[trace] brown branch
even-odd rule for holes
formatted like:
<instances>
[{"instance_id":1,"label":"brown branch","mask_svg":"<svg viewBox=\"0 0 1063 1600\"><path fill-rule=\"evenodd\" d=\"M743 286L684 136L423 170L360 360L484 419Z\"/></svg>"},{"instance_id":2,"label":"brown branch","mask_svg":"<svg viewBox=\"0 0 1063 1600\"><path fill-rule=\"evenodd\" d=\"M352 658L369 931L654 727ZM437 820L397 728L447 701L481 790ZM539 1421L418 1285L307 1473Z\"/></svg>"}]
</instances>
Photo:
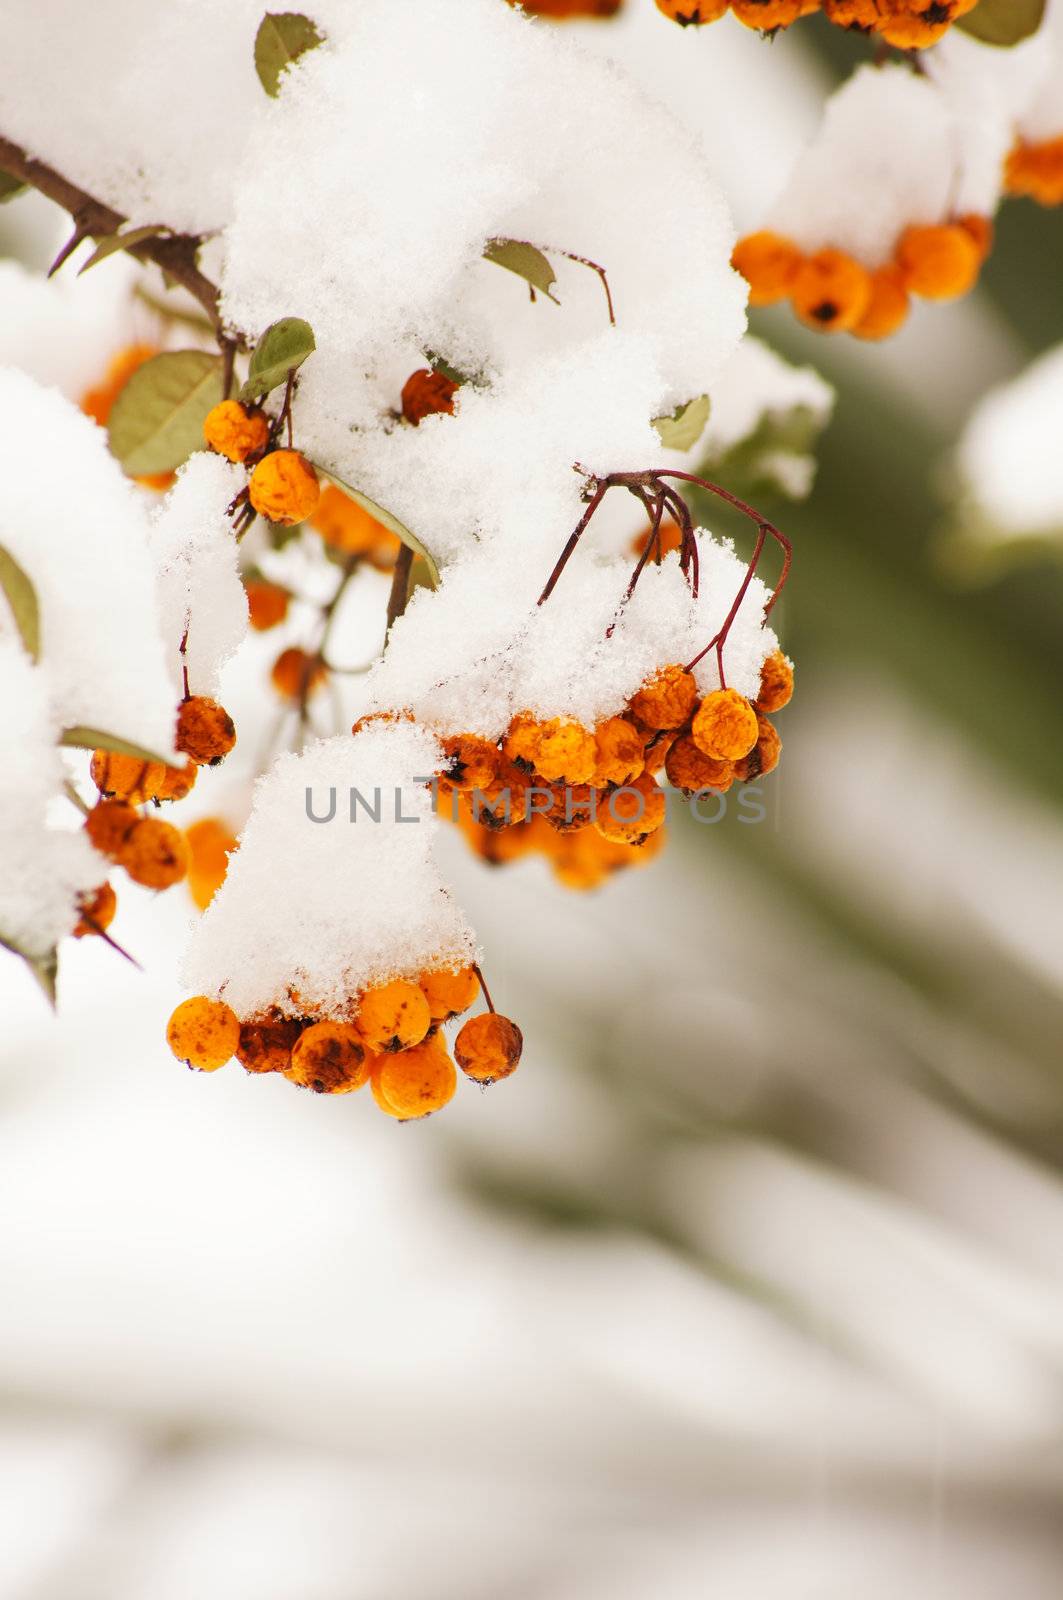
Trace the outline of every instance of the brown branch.
<instances>
[{"instance_id":1,"label":"brown branch","mask_svg":"<svg viewBox=\"0 0 1063 1600\"><path fill-rule=\"evenodd\" d=\"M57 259L56 267L87 237L101 239L119 232L128 219L4 137L0 134L0 169L28 184L68 212L74 223L74 234ZM203 239L194 235L174 234L169 236L148 238L129 246L127 253L141 261L156 264L169 279L185 289L205 311L220 343L247 347L244 335L225 327L219 308L219 289L199 269L196 258Z\"/></svg>"},{"instance_id":2,"label":"brown branch","mask_svg":"<svg viewBox=\"0 0 1063 1600\"><path fill-rule=\"evenodd\" d=\"M386 626L386 635L390 633L393 623L404 614L409 597L409 581L413 557L412 547L402 543L396 561L387 609Z\"/></svg>"}]
</instances>

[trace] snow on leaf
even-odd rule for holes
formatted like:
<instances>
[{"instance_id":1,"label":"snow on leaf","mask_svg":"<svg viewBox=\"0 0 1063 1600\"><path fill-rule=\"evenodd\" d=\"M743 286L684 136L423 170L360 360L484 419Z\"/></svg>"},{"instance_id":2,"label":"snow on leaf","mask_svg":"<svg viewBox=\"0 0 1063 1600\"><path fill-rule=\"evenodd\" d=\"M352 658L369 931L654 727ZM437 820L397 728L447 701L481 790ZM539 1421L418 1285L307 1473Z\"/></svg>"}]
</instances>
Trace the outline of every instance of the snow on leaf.
<instances>
[{"instance_id":1,"label":"snow on leaf","mask_svg":"<svg viewBox=\"0 0 1063 1600\"><path fill-rule=\"evenodd\" d=\"M439 581L439 568L434 556L418 537L388 510L348 483L329 467L318 467L331 479L353 500L385 527L399 538L401 542L413 551L415 558L420 557L423 562L428 582L427 587L435 588ZM427 586L423 582L418 586Z\"/></svg>"},{"instance_id":2,"label":"snow on leaf","mask_svg":"<svg viewBox=\"0 0 1063 1600\"><path fill-rule=\"evenodd\" d=\"M272 97L279 96L283 73L290 64L322 42L323 36L311 20L300 13L267 13L259 25L254 44L255 69L266 93Z\"/></svg>"},{"instance_id":3,"label":"snow on leaf","mask_svg":"<svg viewBox=\"0 0 1063 1600\"><path fill-rule=\"evenodd\" d=\"M127 473L135 476L173 471L195 450L203 447L203 422L209 410L222 399L222 356L194 349L158 354L136 370L118 395L111 413L108 432L111 451Z\"/></svg>"},{"instance_id":4,"label":"snow on leaf","mask_svg":"<svg viewBox=\"0 0 1063 1600\"><path fill-rule=\"evenodd\" d=\"M15 559L4 547L0 545L0 587L10 606L21 641L27 653L35 663L39 658L40 650L40 623L38 598L32 581Z\"/></svg>"}]
</instances>

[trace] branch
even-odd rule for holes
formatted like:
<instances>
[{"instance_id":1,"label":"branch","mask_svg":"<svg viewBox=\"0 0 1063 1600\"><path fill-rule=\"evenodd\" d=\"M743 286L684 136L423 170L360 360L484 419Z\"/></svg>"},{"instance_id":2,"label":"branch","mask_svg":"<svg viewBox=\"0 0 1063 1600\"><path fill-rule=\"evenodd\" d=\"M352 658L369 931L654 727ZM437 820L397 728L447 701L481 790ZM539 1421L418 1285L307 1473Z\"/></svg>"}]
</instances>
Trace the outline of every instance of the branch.
<instances>
[{"instance_id":1,"label":"branch","mask_svg":"<svg viewBox=\"0 0 1063 1600\"><path fill-rule=\"evenodd\" d=\"M118 232L128 219L71 182L46 164L27 154L22 148L0 135L0 169L30 185L69 213L74 223L74 234L61 251L53 270L84 240L90 237L100 239ZM172 280L185 289L203 308L220 343L243 347L247 344L242 334L225 328L219 308L219 289L198 268L196 257L203 240L193 235L176 234L166 237L152 237L130 245L127 253L141 261L154 263Z\"/></svg>"}]
</instances>

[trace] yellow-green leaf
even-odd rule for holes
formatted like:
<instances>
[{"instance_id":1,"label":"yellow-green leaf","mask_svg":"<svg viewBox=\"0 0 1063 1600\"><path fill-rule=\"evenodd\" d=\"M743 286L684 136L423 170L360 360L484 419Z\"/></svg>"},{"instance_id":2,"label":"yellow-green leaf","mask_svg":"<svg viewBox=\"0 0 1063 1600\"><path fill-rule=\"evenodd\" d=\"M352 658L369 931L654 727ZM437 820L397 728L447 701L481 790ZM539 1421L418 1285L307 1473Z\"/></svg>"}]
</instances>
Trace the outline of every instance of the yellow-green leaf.
<instances>
[{"instance_id":1,"label":"yellow-green leaf","mask_svg":"<svg viewBox=\"0 0 1063 1600\"><path fill-rule=\"evenodd\" d=\"M222 399L223 367L221 355L195 350L160 353L138 368L120 391L112 409L108 428L110 449L130 476L168 472L182 464L193 451L204 448L202 428L208 411Z\"/></svg>"},{"instance_id":2,"label":"yellow-green leaf","mask_svg":"<svg viewBox=\"0 0 1063 1600\"><path fill-rule=\"evenodd\" d=\"M424 543L390 512L344 480L329 467L319 468L335 482L347 495L396 536L413 551L415 558L420 557L424 564L423 572L428 581L420 586L437 587L439 579L439 569L433 556Z\"/></svg>"},{"instance_id":3,"label":"yellow-green leaf","mask_svg":"<svg viewBox=\"0 0 1063 1600\"><path fill-rule=\"evenodd\" d=\"M527 242L504 238L495 238L487 242L483 252L484 258L516 274L555 303L560 303L552 292L556 276L548 260L541 250Z\"/></svg>"},{"instance_id":4,"label":"yellow-green leaf","mask_svg":"<svg viewBox=\"0 0 1063 1600\"><path fill-rule=\"evenodd\" d=\"M954 26L985 43L1000 47L1011 47L1034 34L1041 25L1045 8L1045 0L980 0L973 10L957 20Z\"/></svg>"},{"instance_id":5,"label":"yellow-green leaf","mask_svg":"<svg viewBox=\"0 0 1063 1600\"><path fill-rule=\"evenodd\" d=\"M32 581L12 555L0 545L0 587L10 606L24 648L34 662L40 659L40 622L38 598Z\"/></svg>"},{"instance_id":6,"label":"yellow-green leaf","mask_svg":"<svg viewBox=\"0 0 1063 1600\"><path fill-rule=\"evenodd\" d=\"M108 235L101 240L92 254L81 266L78 271L79 276L114 253L127 249L150 238L169 233L169 229L162 225L143 225Z\"/></svg>"},{"instance_id":7,"label":"yellow-green leaf","mask_svg":"<svg viewBox=\"0 0 1063 1600\"><path fill-rule=\"evenodd\" d=\"M240 392L240 400L250 400L260 398L287 380L289 372L299 367L316 349L314 333L309 323L298 317L282 318L268 327L257 342L250 361L248 377Z\"/></svg>"},{"instance_id":8,"label":"yellow-green leaf","mask_svg":"<svg viewBox=\"0 0 1063 1600\"><path fill-rule=\"evenodd\" d=\"M117 754L129 756L140 761L169 764L165 756L106 731L82 725L78 725L64 730L59 741L62 746L90 750L104 749Z\"/></svg>"},{"instance_id":9,"label":"yellow-green leaf","mask_svg":"<svg viewBox=\"0 0 1063 1600\"><path fill-rule=\"evenodd\" d=\"M254 45L254 60L256 72L267 94L274 98L280 94L282 76L287 67L302 55L322 42L324 37L314 23L304 15L296 13L267 13L258 27Z\"/></svg>"},{"instance_id":10,"label":"yellow-green leaf","mask_svg":"<svg viewBox=\"0 0 1063 1600\"><path fill-rule=\"evenodd\" d=\"M665 447L681 451L688 451L698 442L707 424L710 412L710 399L708 395L702 395L677 407L672 414L653 419L653 425Z\"/></svg>"},{"instance_id":11,"label":"yellow-green leaf","mask_svg":"<svg viewBox=\"0 0 1063 1600\"><path fill-rule=\"evenodd\" d=\"M29 954L13 940L0 935L0 946L18 957L27 965L39 984L46 998L54 1010L56 1003L56 988L58 969L58 953L54 948L42 956Z\"/></svg>"}]
</instances>

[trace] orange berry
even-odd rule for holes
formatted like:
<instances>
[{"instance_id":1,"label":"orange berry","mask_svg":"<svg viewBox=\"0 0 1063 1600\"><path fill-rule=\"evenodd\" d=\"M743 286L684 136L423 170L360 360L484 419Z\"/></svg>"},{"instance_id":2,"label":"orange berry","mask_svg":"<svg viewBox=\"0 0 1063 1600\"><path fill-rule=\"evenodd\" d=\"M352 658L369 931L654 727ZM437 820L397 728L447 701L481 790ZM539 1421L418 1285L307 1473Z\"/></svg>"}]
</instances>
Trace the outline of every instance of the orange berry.
<instances>
[{"instance_id":1,"label":"orange berry","mask_svg":"<svg viewBox=\"0 0 1063 1600\"><path fill-rule=\"evenodd\" d=\"M792 697L794 682L794 668L781 650L776 649L766 659L762 666L760 684L754 702L755 707L762 712L774 713L786 706Z\"/></svg>"},{"instance_id":2,"label":"orange berry","mask_svg":"<svg viewBox=\"0 0 1063 1600\"><path fill-rule=\"evenodd\" d=\"M460 734L446 737L441 741L448 761L441 774L446 785L458 791L485 790L492 784L496 776L500 759L499 751L492 742L472 734Z\"/></svg>"},{"instance_id":3,"label":"orange berry","mask_svg":"<svg viewBox=\"0 0 1063 1600\"><path fill-rule=\"evenodd\" d=\"M207 415L203 424L203 436L208 446L234 463L239 463L265 448L269 434L269 421L259 408L249 408L235 400L227 399L214 406Z\"/></svg>"},{"instance_id":4,"label":"orange berry","mask_svg":"<svg viewBox=\"0 0 1063 1600\"><path fill-rule=\"evenodd\" d=\"M732 688L712 691L703 700L692 722L691 732L694 742L703 753L717 760L736 761L749 753L756 741L758 734L756 713L748 700Z\"/></svg>"},{"instance_id":5,"label":"orange berry","mask_svg":"<svg viewBox=\"0 0 1063 1600\"><path fill-rule=\"evenodd\" d=\"M323 686L327 678L327 671L320 659L297 647L288 647L278 656L271 669L271 681L275 690L282 698L297 702L314 694Z\"/></svg>"},{"instance_id":6,"label":"orange berry","mask_svg":"<svg viewBox=\"0 0 1063 1600\"><path fill-rule=\"evenodd\" d=\"M804 15L818 9L819 0L731 0L732 14L747 27L764 32L770 32L787 27Z\"/></svg>"},{"instance_id":7,"label":"orange berry","mask_svg":"<svg viewBox=\"0 0 1063 1600\"><path fill-rule=\"evenodd\" d=\"M1047 141L1035 142L1019 141L1008 154L1005 165L1004 187L1009 194L1029 197L1044 206L1056 206L1063 202L1063 134Z\"/></svg>"},{"instance_id":8,"label":"orange berry","mask_svg":"<svg viewBox=\"0 0 1063 1600\"><path fill-rule=\"evenodd\" d=\"M292 1050L302 1030L302 1024L297 1020L285 1017L275 1010L248 1020L240 1024L238 1045L234 1054L247 1071L255 1073L286 1072L290 1065Z\"/></svg>"},{"instance_id":9,"label":"orange berry","mask_svg":"<svg viewBox=\"0 0 1063 1600\"><path fill-rule=\"evenodd\" d=\"M443 1023L464 1012L474 1003L479 992L479 983L475 970L471 965L457 970L439 969L422 973L419 979L419 986L428 1004L432 1023Z\"/></svg>"},{"instance_id":10,"label":"orange berry","mask_svg":"<svg viewBox=\"0 0 1063 1600\"><path fill-rule=\"evenodd\" d=\"M897 246L897 259L908 290L926 299L940 300L958 297L969 291L977 280L981 259L979 248L967 230L957 224L914 226L905 230Z\"/></svg>"},{"instance_id":11,"label":"orange berry","mask_svg":"<svg viewBox=\"0 0 1063 1600\"><path fill-rule=\"evenodd\" d=\"M509 1019L495 1012L486 1012L473 1017L462 1026L455 1039L455 1056L464 1073L475 1082L485 1084L508 1077L515 1071L521 1057L523 1042L521 1029Z\"/></svg>"},{"instance_id":12,"label":"orange berry","mask_svg":"<svg viewBox=\"0 0 1063 1600\"><path fill-rule=\"evenodd\" d=\"M346 1023L324 1020L311 1025L300 1033L291 1050L289 1067L281 1070L290 1080L317 1093L335 1094L352 1092L362 1087L369 1077L370 1065L364 1045L353 1027Z\"/></svg>"},{"instance_id":13,"label":"orange berry","mask_svg":"<svg viewBox=\"0 0 1063 1600\"><path fill-rule=\"evenodd\" d=\"M314 469L299 452L289 449L272 451L254 466L249 483L250 502L255 511L271 522L286 526L301 522L311 515L320 500L320 485Z\"/></svg>"},{"instance_id":14,"label":"orange berry","mask_svg":"<svg viewBox=\"0 0 1063 1600\"><path fill-rule=\"evenodd\" d=\"M327 485L323 490L319 501L309 520L327 545L346 554L364 556L383 571L393 567L400 548L400 540L355 500L333 485Z\"/></svg>"},{"instance_id":15,"label":"orange berry","mask_svg":"<svg viewBox=\"0 0 1063 1600\"><path fill-rule=\"evenodd\" d=\"M840 250L827 247L804 259L791 285L791 301L796 314L809 326L827 332L846 331L854 327L865 314L871 298L871 276L862 265Z\"/></svg>"},{"instance_id":16,"label":"orange berry","mask_svg":"<svg viewBox=\"0 0 1063 1600\"><path fill-rule=\"evenodd\" d=\"M159 801L178 801L183 799L190 793L196 782L198 769L195 763L189 759L182 767L169 766L165 767L162 781L157 787L153 798Z\"/></svg>"},{"instance_id":17,"label":"orange berry","mask_svg":"<svg viewBox=\"0 0 1063 1600\"><path fill-rule=\"evenodd\" d=\"M639 844L664 824L666 812L666 797L654 779L646 773L624 786L599 795L594 825L603 838L611 842L628 845Z\"/></svg>"},{"instance_id":18,"label":"orange berry","mask_svg":"<svg viewBox=\"0 0 1063 1600\"><path fill-rule=\"evenodd\" d=\"M369 989L361 998L354 1024L364 1043L375 1052L392 1052L405 1050L420 1043L428 1032L432 1020L427 997L416 984L400 979Z\"/></svg>"},{"instance_id":19,"label":"orange berry","mask_svg":"<svg viewBox=\"0 0 1063 1600\"><path fill-rule=\"evenodd\" d=\"M403 1121L421 1118L439 1110L449 1102L456 1089L456 1070L439 1034L399 1054L379 1057L372 1064L372 1090L377 1103L388 1115Z\"/></svg>"},{"instance_id":20,"label":"orange berry","mask_svg":"<svg viewBox=\"0 0 1063 1600\"><path fill-rule=\"evenodd\" d=\"M556 19L562 19L584 17L605 18L615 16L624 0L508 0L511 5L519 5L527 14Z\"/></svg>"},{"instance_id":21,"label":"orange berry","mask_svg":"<svg viewBox=\"0 0 1063 1600\"><path fill-rule=\"evenodd\" d=\"M854 325L852 332L858 337L870 340L885 338L897 330L906 320L910 309L909 298L901 269L893 264L878 269L871 274L871 292L870 299L861 319Z\"/></svg>"},{"instance_id":22,"label":"orange berry","mask_svg":"<svg viewBox=\"0 0 1063 1600\"><path fill-rule=\"evenodd\" d=\"M669 554L679 550L682 543L681 531L676 523L669 518L664 518L658 531L657 551L662 559ZM648 549L653 535L653 528L651 523L631 541L632 554L641 555ZM657 560L656 554L650 559Z\"/></svg>"},{"instance_id":23,"label":"orange berry","mask_svg":"<svg viewBox=\"0 0 1063 1600\"><path fill-rule=\"evenodd\" d=\"M679 665L670 665L659 672L636 693L630 702L630 711L642 726L652 731L657 731L681 727L693 711L697 698L697 687L694 677Z\"/></svg>"},{"instance_id":24,"label":"orange berry","mask_svg":"<svg viewBox=\"0 0 1063 1600\"><path fill-rule=\"evenodd\" d=\"M991 218L974 213L968 213L957 219L957 225L964 229L974 242L979 252L980 259L984 261L992 251L995 234L994 224Z\"/></svg>"},{"instance_id":25,"label":"orange berry","mask_svg":"<svg viewBox=\"0 0 1063 1600\"><path fill-rule=\"evenodd\" d=\"M539 725L535 759L535 770L550 783L565 782L576 785L589 783L593 778L597 763L597 747L594 734L572 718L558 717Z\"/></svg>"},{"instance_id":26,"label":"orange berry","mask_svg":"<svg viewBox=\"0 0 1063 1600\"><path fill-rule=\"evenodd\" d=\"M679 735L675 730L657 732L646 745L644 756L644 771L651 775L655 775L665 768L668 754Z\"/></svg>"},{"instance_id":27,"label":"orange berry","mask_svg":"<svg viewBox=\"0 0 1063 1600\"><path fill-rule=\"evenodd\" d=\"M876 28L881 20L881 0L822 0L822 8L829 20L837 26L864 31Z\"/></svg>"},{"instance_id":28,"label":"orange berry","mask_svg":"<svg viewBox=\"0 0 1063 1600\"><path fill-rule=\"evenodd\" d=\"M198 909L205 910L226 877L229 854L238 847L238 841L225 824L217 818L207 817L194 822L184 831L190 857L187 884L192 899Z\"/></svg>"},{"instance_id":29,"label":"orange berry","mask_svg":"<svg viewBox=\"0 0 1063 1600\"><path fill-rule=\"evenodd\" d=\"M692 25L699 26L718 20L727 10L728 0L656 0L657 7L666 17L684 27Z\"/></svg>"},{"instance_id":30,"label":"orange berry","mask_svg":"<svg viewBox=\"0 0 1063 1600\"><path fill-rule=\"evenodd\" d=\"M163 890L182 880L187 875L189 852L182 833L172 825L154 817L138 818L119 850L117 860L132 880L148 888Z\"/></svg>"},{"instance_id":31,"label":"orange berry","mask_svg":"<svg viewBox=\"0 0 1063 1600\"><path fill-rule=\"evenodd\" d=\"M77 902L79 919L73 930L73 937L80 938L90 935L97 935L108 928L113 920L117 907L116 895L110 883L105 881L93 891L79 896Z\"/></svg>"},{"instance_id":32,"label":"orange berry","mask_svg":"<svg viewBox=\"0 0 1063 1600\"><path fill-rule=\"evenodd\" d=\"M664 764L669 783L689 796L706 789L726 792L731 786L736 772L730 761L707 756L696 744L690 735L680 737L673 745Z\"/></svg>"},{"instance_id":33,"label":"orange berry","mask_svg":"<svg viewBox=\"0 0 1063 1600\"><path fill-rule=\"evenodd\" d=\"M402 413L406 421L416 426L428 415L443 413L452 415L454 411L454 396L460 386L441 372L423 368L416 371L408 378L402 389L401 401Z\"/></svg>"},{"instance_id":34,"label":"orange berry","mask_svg":"<svg viewBox=\"0 0 1063 1600\"><path fill-rule=\"evenodd\" d=\"M244 584L248 602L250 627L255 631L267 631L284 621L288 611L289 595L285 590L265 580L249 579Z\"/></svg>"},{"instance_id":35,"label":"orange berry","mask_svg":"<svg viewBox=\"0 0 1063 1600\"><path fill-rule=\"evenodd\" d=\"M750 288L749 301L752 306L768 305L785 298L790 292L803 258L800 250L788 239L769 230L761 230L739 240L732 253L731 264L747 281Z\"/></svg>"},{"instance_id":36,"label":"orange berry","mask_svg":"<svg viewBox=\"0 0 1063 1600\"><path fill-rule=\"evenodd\" d=\"M235 724L223 707L210 697L196 695L184 700L178 708L175 742L175 747L198 764L217 765L234 747L236 740Z\"/></svg>"},{"instance_id":37,"label":"orange berry","mask_svg":"<svg viewBox=\"0 0 1063 1600\"><path fill-rule=\"evenodd\" d=\"M591 782L596 786L621 785L640 775L644 768L645 734L625 717L616 716L605 720L595 728L596 763Z\"/></svg>"},{"instance_id":38,"label":"orange berry","mask_svg":"<svg viewBox=\"0 0 1063 1600\"><path fill-rule=\"evenodd\" d=\"M240 1023L231 1008L222 1002L203 996L196 996L181 1003L170 1016L166 1031L167 1041L174 1056L188 1066L201 1071L214 1071L228 1062L237 1051L240 1038Z\"/></svg>"},{"instance_id":39,"label":"orange berry","mask_svg":"<svg viewBox=\"0 0 1063 1600\"><path fill-rule=\"evenodd\" d=\"M892 0L892 14L888 14L879 22L878 31L887 42L901 49L921 49L933 45L944 35L953 19L969 6L960 7L955 0Z\"/></svg>"},{"instance_id":40,"label":"orange berry","mask_svg":"<svg viewBox=\"0 0 1063 1600\"><path fill-rule=\"evenodd\" d=\"M158 353L158 347L145 343L130 345L117 353L110 363L104 383L87 391L80 401L80 409L95 420L99 426L106 428L115 399L133 373L148 360Z\"/></svg>"},{"instance_id":41,"label":"orange berry","mask_svg":"<svg viewBox=\"0 0 1063 1600\"><path fill-rule=\"evenodd\" d=\"M538 751L539 735L539 725L530 713L524 712L514 717L502 743L502 753L504 757L529 772L533 772Z\"/></svg>"},{"instance_id":42,"label":"orange berry","mask_svg":"<svg viewBox=\"0 0 1063 1600\"><path fill-rule=\"evenodd\" d=\"M599 799L598 791L591 786L561 783L551 786L550 807L541 813L551 828L558 834L567 834L583 830L593 822Z\"/></svg>"},{"instance_id":43,"label":"orange berry","mask_svg":"<svg viewBox=\"0 0 1063 1600\"><path fill-rule=\"evenodd\" d=\"M782 741L777 731L766 716L757 712L758 740L747 756L735 763L734 774L739 782L745 783L767 775L777 767L781 755Z\"/></svg>"},{"instance_id":44,"label":"orange berry","mask_svg":"<svg viewBox=\"0 0 1063 1600\"><path fill-rule=\"evenodd\" d=\"M90 765L90 775L99 792L106 797L124 800L136 805L156 796L159 789L165 782L167 770L165 764L98 748L93 754Z\"/></svg>"},{"instance_id":45,"label":"orange berry","mask_svg":"<svg viewBox=\"0 0 1063 1600\"><path fill-rule=\"evenodd\" d=\"M84 827L96 851L116 861L134 828L141 820L140 813L126 802L117 800L103 800L95 806L86 819Z\"/></svg>"}]
</instances>

